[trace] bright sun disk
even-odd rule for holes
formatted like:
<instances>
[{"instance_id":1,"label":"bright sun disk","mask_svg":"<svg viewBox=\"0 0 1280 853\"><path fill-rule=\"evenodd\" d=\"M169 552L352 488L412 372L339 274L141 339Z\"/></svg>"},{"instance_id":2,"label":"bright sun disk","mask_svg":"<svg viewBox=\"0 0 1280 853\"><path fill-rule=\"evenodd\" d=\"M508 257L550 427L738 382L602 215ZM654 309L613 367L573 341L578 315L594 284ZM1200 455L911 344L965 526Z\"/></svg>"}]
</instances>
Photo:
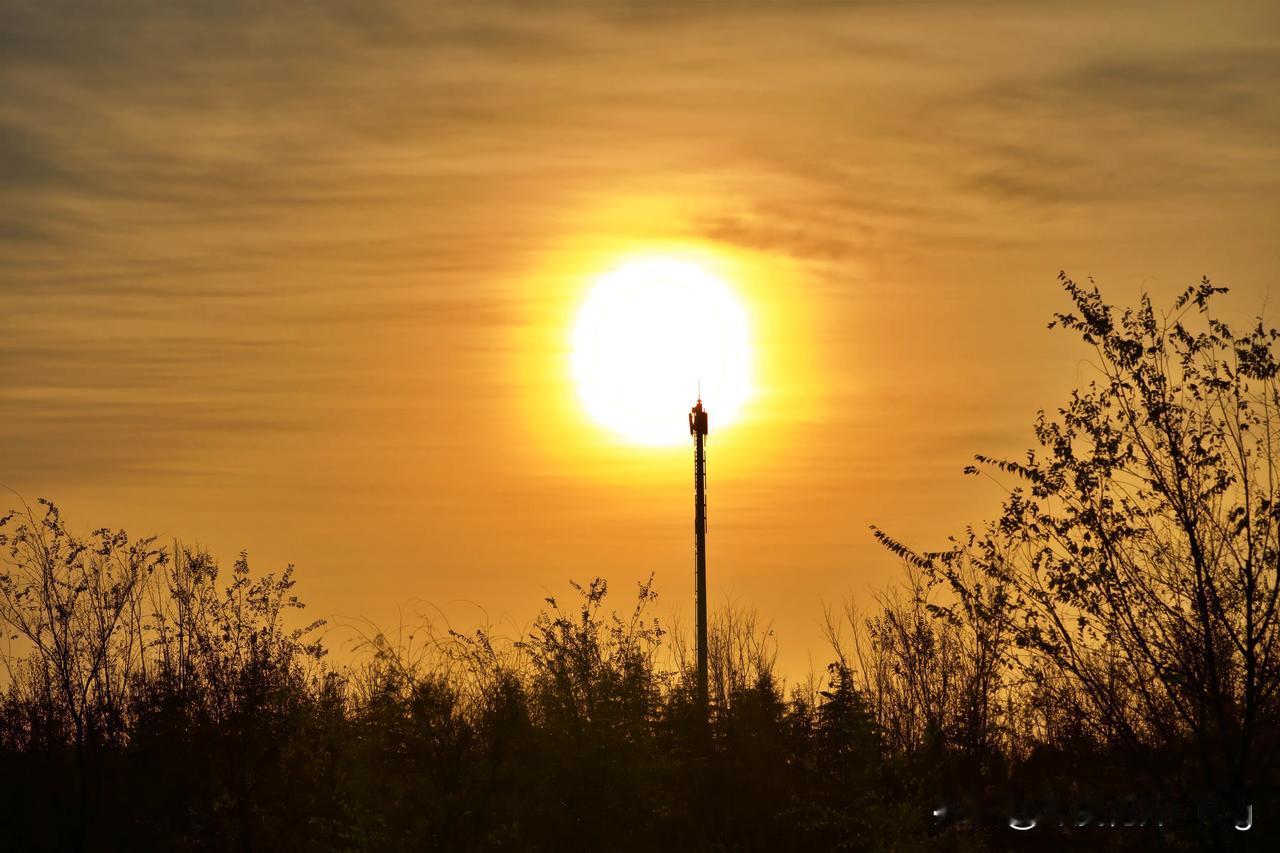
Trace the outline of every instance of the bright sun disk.
<instances>
[{"instance_id":1,"label":"bright sun disk","mask_svg":"<svg viewBox=\"0 0 1280 853\"><path fill-rule=\"evenodd\" d=\"M670 445L689 441L686 414L699 392L710 415L712 432L735 421L751 394L751 353L747 313L726 283L697 264L672 258L656 257L633 260L599 277L580 310L573 330L572 369L582 404L593 419L632 442L647 445Z\"/></svg>"}]
</instances>

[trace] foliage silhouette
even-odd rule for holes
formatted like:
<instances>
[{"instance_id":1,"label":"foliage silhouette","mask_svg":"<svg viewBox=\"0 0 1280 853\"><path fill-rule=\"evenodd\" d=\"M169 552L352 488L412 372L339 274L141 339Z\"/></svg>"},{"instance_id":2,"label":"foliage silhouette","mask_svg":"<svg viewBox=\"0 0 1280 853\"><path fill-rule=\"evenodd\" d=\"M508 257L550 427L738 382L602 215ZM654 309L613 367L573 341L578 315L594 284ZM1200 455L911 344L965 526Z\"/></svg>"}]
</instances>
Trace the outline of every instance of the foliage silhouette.
<instances>
[{"instance_id":1,"label":"foliage silhouette","mask_svg":"<svg viewBox=\"0 0 1280 853\"><path fill-rule=\"evenodd\" d=\"M1097 378L1074 392L1053 418L1041 412L1034 427L1039 446L1020 461L979 456L967 473L990 472L1017 477L998 519L955 540L947 551L919 554L877 529L876 535L928 587L942 584L953 594L949 603L927 605L938 618L937 637L959 625L993 669L987 694L1017 683L1005 699L1021 719L1006 719L1007 755L1022 755L1024 773L1055 755L1086 754L1124 771L1126 784L1168 799L1187 798L1205 808L1211 819L1191 821L1187 831L1198 846L1236 849L1259 835L1241 836L1231 825L1249 803L1259 812L1275 814L1276 752L1280 745L1280 480L1280 382L1275 350L1278 333L1259 320L1241 333L1213 315L1213 299L1225 291L1206 280L1185 290L1163 316L1145 295L1130 309L1107 304L1096 286L1082 286L1060 275L1076 311L1057 315L1051 324L1077 334L1093 351Z\"/></svg>"},{"instance_id":2,"label":"foliage silhouette","mask_svg":"<svg viewBox=\"0 0 1280 853\"><path fill-rule=\"evenodd\" d=\"M803 850L1164 849L1272 847L1280 702L1280 499L1275 461L1280 401L1274 332L1260 322L1238 334L1209 311L1220 290L1206 281L1186 292L1162 318L1145 298L1128 311L1063 277L1075 310L1054 321L1093 347L1100 376L1035 425L1039 448L1020 461L979 456L973 469L1018 478L996 520L953 540L945 551L917 552L878 529L874 535L903 562L904 580L883 591L870 610L826 614L832 664L788 693L775 670L774 632L754 611L731 607L714 614L710 634L711 715L699 709L687 637L652 618L652 577L619 616L603 579L571 585L572 601L552 598L522 637L441 631L428 624L394 636L371 630L346 666L332 664L319 638L323 623L301 620L293 570L255 575L243 553L226 575L208 553L105 530L77 537L48 501L0 519L0 618L9 640L0 710L0 850ZM1191 800L1234 816L1250 802L1260 823L1243 834L1213 815L1155 828L1096 826L1110 814L1133 814L1135 792ZM1061 806L1036 833L1013 832L1009 816L1032 814L1037 799ZM1094 826L1074 827L1084 804Z\"/></svg>"}]
</instances>

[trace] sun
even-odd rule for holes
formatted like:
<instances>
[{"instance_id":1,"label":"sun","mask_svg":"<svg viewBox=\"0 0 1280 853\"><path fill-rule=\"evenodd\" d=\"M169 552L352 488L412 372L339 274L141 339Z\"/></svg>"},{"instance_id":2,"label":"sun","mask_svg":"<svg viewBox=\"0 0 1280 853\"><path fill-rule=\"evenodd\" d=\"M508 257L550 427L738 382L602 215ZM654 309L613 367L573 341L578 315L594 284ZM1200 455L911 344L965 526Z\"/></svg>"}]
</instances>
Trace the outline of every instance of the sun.
<instances>
[{"instance_id":1,"label":"sun","mask_svg":"<svg viewBox=\"0 0 1280 853\"><path fill-rule=\"evenodd\" d=\"M727 283L696 263L672 257L660 256L633 259L598 277L578 313L572 335L572 370L582 405L593 419L633 443L655 446L680 444L689 440L686 414L700 392L711 419L712 431L735 422L752 393L752 355L747 312Z\"/></svg>"}]
</instances>

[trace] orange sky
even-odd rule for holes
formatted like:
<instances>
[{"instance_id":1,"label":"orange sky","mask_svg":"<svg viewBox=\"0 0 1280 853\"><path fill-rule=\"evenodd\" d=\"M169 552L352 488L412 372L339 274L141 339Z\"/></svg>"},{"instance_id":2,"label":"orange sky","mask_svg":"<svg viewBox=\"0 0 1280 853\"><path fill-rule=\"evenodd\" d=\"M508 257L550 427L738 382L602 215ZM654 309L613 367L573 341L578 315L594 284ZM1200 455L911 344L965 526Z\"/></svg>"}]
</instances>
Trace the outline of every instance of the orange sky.
<instances>
[{"instance_id":1,"label":"orange sky","mask_svg":"<svg viewBox=\"0 0 1280 853\"><path fill-rule=\"evenodd\" d=\"M1084 352L1043 326L1064 304L1055 273L1094 276L1114 300L1173 293L1207 273L1234 291L1228 304L1243 317L1262 311L1280 262L1280 17L1273 4L690 2L419 3L303 4L123 2L107 5L0 1L0 482L28 497L50 496L85 530L106 524L207 545L228 564L242 547L260 569L294 562L314 615L395 620L432 606L462 627L486 617L515 631L568 579L604 574L622 595L653 570L663 613L691 614L690 452L631 448L587 420L576 403L566 353L575 310L595 275L624 258L663 247L703 253L730 269L755 326L759 393L736 428L710 437L711 602L738 601L774 621L787 674L826 663L819 627L823 604L867 595L897 571L866 529L872 522L924 548L996 510L1000 487L959 474L974 452L1013 453L1029 446L1032 417L1088 371Z\"/></svg>"}]
</instances>

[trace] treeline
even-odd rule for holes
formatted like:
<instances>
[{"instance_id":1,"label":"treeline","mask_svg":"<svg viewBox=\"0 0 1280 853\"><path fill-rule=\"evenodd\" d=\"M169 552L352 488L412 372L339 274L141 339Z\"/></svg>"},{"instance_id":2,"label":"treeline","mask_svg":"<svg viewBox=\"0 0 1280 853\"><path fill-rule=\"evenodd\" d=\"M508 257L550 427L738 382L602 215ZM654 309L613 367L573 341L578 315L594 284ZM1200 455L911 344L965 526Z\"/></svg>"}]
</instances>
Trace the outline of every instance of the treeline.
<instances>
[{"instance_id":1,"label":"treeline","mask_svg":"<svg viewBox=\"0 0 1280 853\"><path fill-rule=\"evenodd\" d=\"M526 635L506 641L487 632L372 634L343 668L328 662L321 624L302 620L292 572L255 576L243 555L227 575L208 554L103 530L77 537L49 502L10 513L1 524L0 617L9 641L0 711L0 850L998 850L1273 849L1278 839L1275 752L1280 745L1280 504L1277 335L1260 322L1238 334L1208 311L1218 289L1204 281L1159 316L1147 301L1122 312L1064 277L1075 311L1054 320L1093 347L1098 376L1035 426L1039 447L1020 460L979 459L975 468L1010 482L1002 515L934 552L919 552L876 530L905 572L871 609L827 614L832 664L806 683L786 687L774 670L772 636L751 612L720 612L712 624L710 716L697 706L686 642L651 618L654 590L646 583L619 613L599 579L573 589L571 602L551 599Z\"/></svg>"},{"instance_id":2,"label":"treeline","mask_svg":"<svg viewBox=\"0 0 1280 853\"><path fill-rule=\"evenodd\" d=\"M646 583L625 616L605 611L606 583L575 586L572 605L550 600L526 637L503 643L485 631L369 637L352 668L328 667L317 623L291 628L297 608L292 571L255 577L243 556L224 579L207 553L168 550L103 529L86 540L70 533L55 505L42 502L41 510L10 514L4 529L10 562L0 580L0 616L27 654L12 656L0 712L1 844L3 849L256 850L592 850L841 848L924 849L933 835L922 787L926 769L885 750L849 673L834 666L823 689L784 691L775 673L769 635L748 613L722 613L714 626L712 652L713 717L705 723L682 655L647 611L656 594ZM950 831L961 850L973 833Z\"/></svg>"}]
</instances>

